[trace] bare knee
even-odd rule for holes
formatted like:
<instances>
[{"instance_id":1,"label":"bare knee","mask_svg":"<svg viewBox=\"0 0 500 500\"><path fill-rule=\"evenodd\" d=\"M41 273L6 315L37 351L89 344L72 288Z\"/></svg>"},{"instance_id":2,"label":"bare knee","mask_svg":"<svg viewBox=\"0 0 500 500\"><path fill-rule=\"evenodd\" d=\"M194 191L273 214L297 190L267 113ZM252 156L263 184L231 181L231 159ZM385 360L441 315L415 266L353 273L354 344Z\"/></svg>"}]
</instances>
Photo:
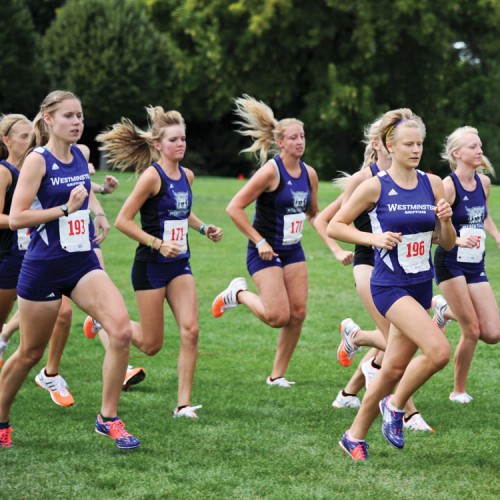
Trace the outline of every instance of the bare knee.
<instances>
[{"instance_id":1,"label":"bare knee","mask_svg":"<svg viewBox=\"0 0 500 500\"><path fill-rule=\"evenodd\" d=\"M118 347L122 348L130 346L132 339L132 327L129 320L128 316L118 319L114 318L115 320L112 325L102 324L108 334L110 344L113 344Z\"/></svg>"},{"instance_id":2,"label":"bare knee","mask_svg":"<svg viewBox=\"0 0 500 500\"><path fill-rule=\"evenodd\" d=\"M69 304L66 305L64 300L58 314L56 322L58 326L62 328L69 329L71 325L72 321L73 311L71 305Z\"/></svg>"},{"instance_id":3,"label":"bare knee","mask_svg":"<svg viewBox=\"0 0 500 500\"><path fill-rule=\"evenodd\" d=\"M181 343L185 346L192 348L197 348L198 344L199 334L199 329L198 325L194 325L190 327L183 327L180 333L181 339Z\"/></svg>"},{"instance_id":4,"label":"bare knee","mask_svg":"<svg viewBox=\"0 0 500 500\"><path fill-rule=\"evenodd\" d=\"M43 356L45 351L45 347L39 347L35 348L25 349L20 349L19 352L20 357L20 361L30 367L34 366L41 360Z\"/></svg>"},{"instance_id":5,"label":"bare knee","mask_svg":"<svg viewBox=\"0 0 500 500\"><path fill-rule=\"evenodd\" d=\"M305 305L300 307L295 307L293 311L291 311L289 320L289 324L295 324L293 325L301 324L305 321L307 310L307 309Z\"/></svg>"},{"instance_id":6,"label":"bare knee","mask_svg":"<svg viewBox=\"0 0 500 500\"><path fill-rule=\"evenodd\" d=\"M283 314L279 312L275 312L277 313L270 313L266 319L266 323L271 327L276 328L280 328L284 327L288 325L290 320L290 315Z\"/></svg>"},{"instance_id":7,"label":"bare knee","mask_svg":"<svg viewBox=\"0 0 500 500\"><path fill-rule=\"evenodd\" d=\"M145 354L148 356L153 356L157 354L161 349L163 344L163 339L154 339L140 346L140 350Z\"/></svg>"},{"instance_id":8,"label":"bare knee","mask_svg":"<svg viewBox=\"0 0 500 500\"><path fill-rule=\"evenodd\" d=\"M428 358L434 367L435 371L436 372L442 369L447 365L450 360L451 354L451 350L449 345L446 341L446 343L434 350Z\"/></svg>"}]
</instances>

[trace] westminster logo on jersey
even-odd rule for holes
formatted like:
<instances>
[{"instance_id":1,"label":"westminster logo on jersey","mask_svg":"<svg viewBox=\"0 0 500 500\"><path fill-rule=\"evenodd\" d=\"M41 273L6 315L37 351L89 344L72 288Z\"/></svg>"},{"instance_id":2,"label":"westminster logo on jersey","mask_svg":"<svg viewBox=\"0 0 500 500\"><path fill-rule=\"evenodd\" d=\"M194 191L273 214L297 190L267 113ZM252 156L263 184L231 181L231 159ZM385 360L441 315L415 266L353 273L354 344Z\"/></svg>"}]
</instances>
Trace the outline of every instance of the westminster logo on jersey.
<instances>
[{"instance_id":1,"label":"westminster logo on jersey","mask_svg":"<svg viewBox=\"0 0 500 500\"><path fill-rule=\"evenodd\" d=\"M465 207L467 212L468 218L468 224L472 226L473 225L481 224L484 220L485 208L484 206L476 206L478 207L473 207L471 208Z\"/></svg>"},{"instance_id":2,"label":"westminster logo on jersey","mask_svg":"<svg viewBox=\"0 0 500 500\"><path fill-rule=\"evenodd\" d=\"M176 209L179 210L187 210L189 207L189 193L187 192L173 192L176 204Z\"/></svg>"}]
</instances>

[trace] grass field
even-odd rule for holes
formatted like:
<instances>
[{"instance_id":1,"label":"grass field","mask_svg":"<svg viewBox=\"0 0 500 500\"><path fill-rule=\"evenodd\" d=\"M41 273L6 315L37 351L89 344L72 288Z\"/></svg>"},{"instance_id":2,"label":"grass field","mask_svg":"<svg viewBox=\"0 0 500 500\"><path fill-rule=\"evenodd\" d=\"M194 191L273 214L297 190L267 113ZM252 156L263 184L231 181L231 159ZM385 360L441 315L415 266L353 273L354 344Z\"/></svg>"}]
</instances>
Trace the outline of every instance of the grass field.
<instances>
[{"instance_id":1,"label":"grass field","mask_svg":"<svg viewBox=\"0 0 500 500\"><path fill-rule=\"evenodd\" d=\"M192 402L203 405L197 421L173 420L171 411L176 405L178 333L168 308L164 349L151 359L132 348L131 363L147 369L147 379L123 395L119 411L129 430L141 439L142 447L132 452L118 451L112 441L94 433L95 418L100 405L102 349L98 341L87 340L82 332L83 313L75 308L73 327L61 368L77 403L69 409L54 406L47 392L37 388L33 379L42 364L34 368L18 396L12 411L14 449L0 451L0 498L39 499L265 498L276 499L326 498L500 498L500 442L499 347L478 344L467 390L476 398L471 405L454 405L447 400L452 388L452 367L451 363L416 393L415 402L428 422L436 429L436 434L408 432L405 450L393 450L381 435L379 418L368 435L370 461L356 464L337 446L338 439L354 418L354 410L334 410L330 404L355 370L356 360L350 368L341 368L336 361L339 321L350 315L363 327L373 327L353 288L352 271L338 264L309 225L305 230L304 243L310 274L310 292L308 314L301 339L286 376L298 384L290 390L266 387L265 380L272 366L277 332L262 324L243 307L228 311L222 319L213 319L209 309L214 296L236 275L246 275L245 240L225 215L225 205L242 184L238 179L198 178L194 187L194 211L201 219L224 227L224 240L216 246L195 232L190 233L193 271L197 281L200 309L200 351ZM114 229L102 246L108 271L126 299L132 319L138 316L128 274L136 244ZM100 198L112 221L135 181L131 175L120 174L121 186L114 195ZM500 297L500 255L493 241L489 238L487 270L499 301ZM320 204L322 208L339 193L327 182L320 185ZM490 198L491 212L500 226L500 187L494 187ZM460 335L456 323L449 326L447 336L454 349ZM17 346L17 334L7 353Z\"/></svg>"}]
</instances>

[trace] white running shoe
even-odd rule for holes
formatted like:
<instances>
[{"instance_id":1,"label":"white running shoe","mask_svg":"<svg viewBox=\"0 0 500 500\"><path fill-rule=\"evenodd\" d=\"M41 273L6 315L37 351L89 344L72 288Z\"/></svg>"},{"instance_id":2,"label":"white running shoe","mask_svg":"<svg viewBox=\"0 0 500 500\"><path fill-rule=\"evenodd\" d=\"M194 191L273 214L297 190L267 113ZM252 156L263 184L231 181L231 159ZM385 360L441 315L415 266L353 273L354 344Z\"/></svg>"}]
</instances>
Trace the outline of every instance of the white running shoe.
<instances>
[{"instance_id":1,"label":"white running shoe","mask_svg":"<svg viewBox=\"0 0 500 500\"><path fill-rule=\"evenodd\" d=\"M68 407L74 405L74 399L73 397L67 388L66 382L62 376L58 374L58 375L50 377L45 375L45 368L43 368L35 378L35 381L39 387L48 391L54 403L63 407Z\"/></svg>"},{"instance_id":2,"label":"white running shoe","mask_svg":"<svg viewBox=\"0 0 500 500\"><path fill-rule=\"evenodd\" d=\"M433 309L433 320L441 331L444 333L446 332L446 325L452 320L445 320L445 312L448 306L446 299L441 295L437 295L432 298L431 304Z\"/></svg>"},{"instance_id":3,"label":"white running shoe","mask_svg":"<svg viewBox=\"0 0 500 500\"><path fill-rule=\"evenodd\" d=\"M373 368L372 361L376 359L373 357L361 364L361 370L365 378L365 387L368 388L380 371L381 370L374 367Z\"/></svg>"},{"instance_id":4,"label":"white running shoe","mask_svg":"<svg viewBox=\"0 0 500 500\"><path fill-rule=\"evenodd\" d=\"M353 340L354 335L361 329L351 318L346 318L341 323L339 329L341 336L341 342L337 351L337 357L338 361L342 366L347 367L351 364L355 354L361 350L361 347L356 346Z\"/></svg>"},{"instance_id":5,"label":"white running shoe","mask_svg":"<svg viewBox=\"0 0 500 500\"><path fill-rule=\"evenodd\" d=\"M472 402L473 401L473 397L472 397L467 393L466 392L460 393L453 393L455 392L451 393L449 397L450 401L461 404L467 404Z\"/></svg>"},{"instance_id":6,"label":"white running shoe","mask_svg":"<svg viewBox=\"0 0 500 500\"><path fill-rule=\"evenodd\" d=\"M412 414L409 420L403 419L403 425L405 429L417 431L426 431L435 432L433 428L429 426L419 412Z\"/></svg>"},{"instance_id":7,"label":"white running shoe","mask_svg":"<svg viewBox=\"0 0 500 500\"><path fill-rule=\"evenodd\" d=\"M275 379L273 380L272 381L270 376L266 378L266 383L268 386L272 386L286 388L291 388L294 384L295 386L295 382L289 381L283 376Z\"/></svg>"},{"instance_id":8,"label":"white running shoe","mask_svg":"<svg viewBox=\"0 0 500 500\"><path fill-rule=\"evenodd\" d=\"M7 347L8 347L9 343L8 341L3 341L5 340L0 339L0 368L2 367L3 363L3 357Z\"/></svg>"},{"instance_id":9,"label":"white running shoe","mask_svg":"<svg viewBox=\"0 0 500 500\"><path fill-rule=\"evenodd\" d=\"M358 397L350 395L346 396L343 395L341 389L332 404L332 407L340 409L343 408L358 408L362 405Z\"/></svg>"},{"instance_id":10,"label":"white running shoe","mask_svg":"<svg viewBox=\"0 0 500 500\"><path fill-rule=\"evenodd\" d=\"M195 406L186 406L180 409L176 408L173 413L173 418L187 418L194 419L198 418L197 413L196 415L196 410L202 408L202 405L199 405Z\"/></svg>"},{"instance_id":11,"label":"white running shoe","mask_svg":"<svg viewBox=\"0 0 500 500\"><path fill-rule=\"evenodd\" d=\"M217 318L222 316L227 309L238 306L237 295L240 291L246 291L248 288L245 278L241 277L233 279L227 288L217 295L212 304L212 315Z\"/></svg>"}]
</instances>

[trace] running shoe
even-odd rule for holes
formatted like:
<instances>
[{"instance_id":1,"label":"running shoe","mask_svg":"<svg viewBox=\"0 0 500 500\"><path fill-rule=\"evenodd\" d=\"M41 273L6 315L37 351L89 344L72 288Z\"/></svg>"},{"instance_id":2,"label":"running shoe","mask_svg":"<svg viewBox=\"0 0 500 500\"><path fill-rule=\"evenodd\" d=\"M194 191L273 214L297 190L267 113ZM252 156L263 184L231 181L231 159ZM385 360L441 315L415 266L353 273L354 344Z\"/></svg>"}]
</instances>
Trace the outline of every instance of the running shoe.
<instances>
[{"instance_id":1,"label":"running shoe","mask_svg":"<svg viewBox=\"0 0 500 500\"><path fill-rule=\"evenodd\" d=\"M415 412L408 420L405 416L403 420L403 425L405 429L417 431L429 431L433 434L435 432L433 428L429 426L419 412Z\"/></svg>"},{"instance_id":2,"label":"running shoe","mask_svg":"<svg viewBox=\"0 0 500 500\"><path fill-rule=\"evenodd\" d=\"M279 387L286 388L291 388L294 384L295 386L295 382L289 381L283 376L272 380L270 376L266 378L266 384L269 386Z\"/></svg>"},{"instance_id":3,"label":"running shoe","mask_svg":"<svg viewBox=\"0 0 500 500\"><path fill-rule=\"evenodd\" d=\"M2 367L3 363L3 358L5 351L9 344L9 342L4 340L0 339L0 368Z\"/></svg>"},{"instance_id":4,"label":"running shoe","mask_svg":"<svg viewBox=\"0 0 500 500\"><path fill-rule=\"evenodd\" d=\"M338 361L342 366L347 367L351 364L355 354L361 350L361 347L355 346L353 339L354 335L361 329L351 318L346 318L341 323L339 329L341 336L341 342L337 351L337 357Z\"/></svg>"},{"instance_id":5,"label":"running shoe","mask_svg":"<svg viewBox=\"0 0 500 500\"><path fill-rule=\"evenodd\" d=\"M432 298L431 304L433 309L433 320L441 331L445 334L447 324L452 320L446 320L444 315L447 308L448 304L445 298L441 295L437 295Z\"/></svg>"},{"instance_id":6,"label":"running shoe","mask_svg":"<svg viewBox=\"0 0 500 500\"><path fill-rule=\"evenodd\" d=\"M237 296L238 292L248 290L247 284L245 278L239 277L232 280L228 287L223 291L217 295L212 304L212 313L214 317L218 318L222 316L227 309L238 306Z\"/></svg>"},{"instance_id":7,"label":"running shoe","mask_svg":"<svg viewBox=\"0 0 500 500\"><path fill-rule=\"evenodd\" d=\"M202 408L202 405L192 406L187 405L181 408L176 408L173 412L173 418L187 418L194 419L198 418L197 413L196 415L196 410Z\"/></svg>"},{"instance_id":8,"label":"running shoe","mask_svg":"<svg viewBox=\"0 0 500 500\"><path fill-rule=\"evenodd\" d=\"M365 378L365 387L368 388L380 371L380 368L375 368L372 364L376 357L373 357L361 364L361 370Z\"/></svg>"},{"instance_id":9,"label":"running shoe","mask_svg":"<svg viewBox=\"0 0 500 500\"><path fill-rule=\"evenodd\" d=\"M392 395L389 395L379 402L379 407L383 418L382 427L382 433L389 443L394 447L401 450L404 446L403 419L404 415L404 410L391 410L388 405L389 400Z\"/></svg>"},{"instance_id":10,"label":"running shoe","mask_svg":"<svg viewBox=\"0 0 500 500\"><path fill-rule=\"evenodd\" d=\"M469 394L465 392L462 393L458 393L452 392L449 397L450 401L461 404L467 404L472 402L473 401L473 397L469 395Z\"/></svg>"},{"instance_id":11,"label":"running shoe","mask_svg":"<svg viewBox=\"0 0 500 500\"><path fill-rule=\"evenodd\" d=\"M368 461L368 456L367 449L370 447L366 441L357 441L349 439L346 431L338 443L341 448L349 455L350 455L353 460L358 461Z\"/></svg>"},{"instance_id":12,"label":"running shoe","mask_svg":"<svg viewBox=\"0 0 500 500\"><path fill-rule=\"evenodd\" d=\"M87 316L84 322L83 327L84 333L87 338L91 339L95 338L98 333L102 328L101 324L89 316Z\"/></svg>"},{"instance_id":13,"label":"running shoe","mask_svg":"<svg viewBox=\"0 0 500 500\"><path fill-rule=\"evenodd\" d=\"M146 376L146 373L144 369L140 367L135 368L131 365L128 365L126 374L123 385L122 390L127 390L130 386L138 384L144 380Z\"/></svg>"},{"instance_id":14,"label":"running shoe","mask_svg":"<svg viewBox=\"0 0 500 500\"><path fill-rule=\"evenodd\" d=\"M344 408L359 408L361 405L359 398L356 396L350 395L344 396L341 389L332 404L332 407L339 409Z\"/></svg>"},{"instance_id":15,"label":"running shoe","mask_svg":"<svg viewBox=\"0 0 500 500\"><path fill-rule=\"evenodd\" d=\"M12 448L12 442L11 438L12 428L9 424L8 428L0 429L0 448Z\"/></svg>"},{"instance_id":16,"label":"running shoe","mask_svg":"<svg viewBox=\"0 0 500 500\"><path fill-rule=\"evenodd\" d=\"M54 376L47 376L45 373L45 368L43 368L35 378L35 381L39 387L48 391L54 403L63 407L68 407L74 405L74 399L67 387L66 382L62 376L58 374Z\"/></svg>"},{"instance_id":17,"label":"running shoe","mask_svg":"<svg viewBox=\"0 0 500 500\"><path fill-rule=\"evenodd\" d=\"M112 420L104 423L101 416L99 413L96 420L95 431L98 433L112 438L119 449L134 449L140 446L140 441L125 430L125 425L121 419L117 416Z\"/></svg>"}]
</instances>

